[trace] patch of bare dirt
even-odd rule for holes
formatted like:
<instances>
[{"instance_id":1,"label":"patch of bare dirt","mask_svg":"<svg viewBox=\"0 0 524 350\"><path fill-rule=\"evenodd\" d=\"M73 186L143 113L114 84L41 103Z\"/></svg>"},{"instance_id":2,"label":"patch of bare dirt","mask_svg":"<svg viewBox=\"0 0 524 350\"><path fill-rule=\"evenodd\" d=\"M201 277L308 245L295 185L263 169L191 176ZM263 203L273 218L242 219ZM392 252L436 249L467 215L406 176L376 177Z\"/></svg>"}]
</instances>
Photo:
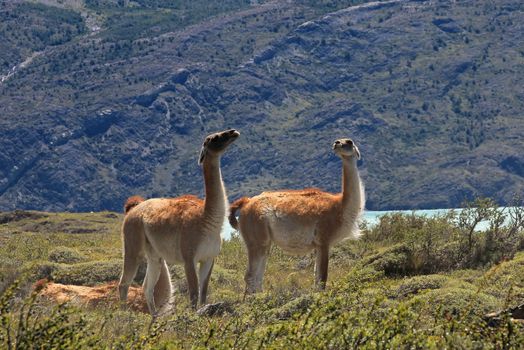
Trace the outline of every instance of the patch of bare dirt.
<instances>
[{"instance_id":1,"label":"patch of bare dirt","mask_svg":"<svg viewBox=\"0 0 524 350\"><path fill-rule=\"evenodd\" d=\"M35 282L34 289L39 291L39 295L45 299L59 303L70 302L85 307L93 308L108 305L119 305L118 286L116 281L91 287L87 286L68 285L57 283L42 281ZM128 296L128 305L131 310L147 313L147 307L143 293L142 288L130 286Z\"/></svg>"}]
</instances>

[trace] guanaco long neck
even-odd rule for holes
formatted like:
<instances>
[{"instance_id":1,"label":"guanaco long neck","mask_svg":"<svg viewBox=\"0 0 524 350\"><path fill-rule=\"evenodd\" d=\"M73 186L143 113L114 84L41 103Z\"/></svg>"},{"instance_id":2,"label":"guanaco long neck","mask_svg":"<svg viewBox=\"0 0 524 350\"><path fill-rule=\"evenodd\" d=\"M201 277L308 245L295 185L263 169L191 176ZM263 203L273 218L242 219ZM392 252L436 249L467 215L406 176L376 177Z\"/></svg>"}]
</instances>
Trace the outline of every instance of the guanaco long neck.
<instances>
[{"instance_id":1,"label":"guanaco long neck","mask_svg":"<svg viewBox=\"0 0 524 350\"><path fill-rule=\"evenodd\" d=\"M344 218L351 221L357 219L364 207L364 195L357 167L357 161L355 157L352 157L348 159L343 159L343 168L342 191L342 209Z\"/></svg>"},{"instance_id":2,"label":"guanaco long neck","mask_svg":"<svg viewBox=\"0 0 524 350\"><path fill-rule=\"evenodd\" d=\"M220 157L215 157L207 156L203 164L203 169L205 188L205 196L204 217L207 223L214 224L222 224L226 215L226 203L227 199L224 186L222 179L220 167Z\"/></svg>"}]
</instances>

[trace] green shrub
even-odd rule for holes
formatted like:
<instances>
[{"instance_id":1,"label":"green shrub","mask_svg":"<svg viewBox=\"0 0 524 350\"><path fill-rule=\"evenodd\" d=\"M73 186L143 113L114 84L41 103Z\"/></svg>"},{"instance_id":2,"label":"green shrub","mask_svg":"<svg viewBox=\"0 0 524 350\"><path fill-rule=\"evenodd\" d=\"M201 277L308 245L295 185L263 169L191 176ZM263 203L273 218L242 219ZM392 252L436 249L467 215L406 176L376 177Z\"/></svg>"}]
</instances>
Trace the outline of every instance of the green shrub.
<instances>
[{"instance_id":1,"label":"green shrub","mask_svg":"<svg viewBox=\"0 0 524 350\"><path fill-rule=\"evenodd\" d=\"M36 263L29 267L29 272L32 277L36 280L43 279L52 279L52 277L55 272L56 271L61 268L61 264L52 262L46 262L42 263Z\"/></svg>"},{"instance_id":2,"label":"green shrub","mask_svg":"<svg viewBox=\"0 0 524 350\"><path fill-rule=\"evenodd\" d=\"M51 279L56 282L65 284L84 285L95 285L99 283L111 281L119 279L122 267L122 262L118 260L112 260L108 261L104 261L80 263L72 265L65 265L61 264L57 266L55 270L51 272Z\"/></svg>"},{"instance_id":3,"label":"green shrub","mask_svg":"<svg viewBox=\"0 0 524 350\"><path fill-rule=\"evenodd\" d=\"M493 267L485 273L484 278L478 281L479 288L482 288L485 293L492 295L500 299L505 300L509 303L521 303L524 299L524 253L520 251L513 260L507 261Z\"/></svg>"},{"instance_id":4,"label":"green shrub","mask_svg":"<svg viewBox=\"0 0 524 350\"><path fill-rule=\"evenodd\" d=\"M423 228L427 221L425 217L414 214L389 213L380 217L379 223L371 229L364 232L361 240L373 242L389 243L391 244L404 242L410 236L413 230L419 230Z\"/></svg>"},{"instance_id":5,"label":"green shrub","mask_svg":"<svg viewBox=\"0 0 524 350\"><path fill-rule=\"evenodd\" d=\"M368 265L378 271L382 271L387 275L394 275L411 273L413 269L412 264L412 250L407 245L401 244L394 245L396 246L388 248L382 252L373 255L363 260L363 265Z\"/></svg>"},{"instance_id":6,"label":"green shrub","mask_svg":"<svg viewBox=\"0 0 524 350\"><path fill-rule=\"evenodd\" d=\"M313 296L310 294L302 296L293 299L284 305L271 311L276 319L283 320L291 318L294 315L301 315L307 312L309 307L313 304L314 300Z\"/></svg>"},{"instance_id":7,"label":"green shrub","mask_svg":"<svg viewBox=\"0 0 524 350\"><path fill-rule=\"evenodd\" d=\"M76 249L65 247L60 246L50 251L49 256L49 260L56 263L73 264L84 260L84 256L79 253Z\"/></svg>"},{"instance_id":8,"label":"green shrub","mask_svg":"<svg viewBox=\"0 0 524 350\"><path fill-rule=\"evenodd\" d=\"M397 289L394 296L401 297L405 297L410 295L419 293L420 291L427 290L438 289L442 287L449 279L448 277L440 275L424 275L420 276L417 276L404 280Z\"/></svg>"},{"instance_id":9,"label":"green shrub","mask_svg":"<svg viewBox=\"0 0 524 350\"><path fill-rule=\"evenodd\" d=\"M503 306L500 300L473 288L468 289L452 287L454 288L449 288L433 289L415 296L409 301L410 305L416 305L415 310L425 309L424 314L428 314L433 317L449 317L450 315L464 317L473 315L481 317L490 312L497 310Z\"/></svg>"}]
</instances>

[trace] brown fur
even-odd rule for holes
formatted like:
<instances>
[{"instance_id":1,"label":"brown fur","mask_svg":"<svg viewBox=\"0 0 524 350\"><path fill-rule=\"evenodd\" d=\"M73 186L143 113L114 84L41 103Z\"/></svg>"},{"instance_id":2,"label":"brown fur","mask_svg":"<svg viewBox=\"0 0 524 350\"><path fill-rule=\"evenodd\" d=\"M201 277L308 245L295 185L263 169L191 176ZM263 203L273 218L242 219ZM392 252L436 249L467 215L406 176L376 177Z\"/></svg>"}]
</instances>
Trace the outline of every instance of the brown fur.
<instances>
[{"instance_id":1,"label":"brown fur","mask_svg":"<svg viewBox=\"0 0 524 350\"><path fill-rule=\"evenodd\" d=\"M78 304L89 307L103 307L113 303L118 299L117 286L117 281L107 283L91 287L89 286L66 285L58 283L48 282L41 284L41 281L37 281L34 286L34 290L43 298L58 303L62 303L69 302ZM130 287L128 305L133 310L143 312L147 312L147 306L141 289L136 287Z\"/></svg>"},{"instance_id":2,"label":"brown fur","mask_svg":"<svg viewBox=\"0 0 524 350\"><path fill-rule=\"evenodd\" d=\"M238 222L235 213L236 213L238 209L242 208L249 200L249 198L247 197L242 197L233 202L230 206L230 214L228 218L230 224L234 229L238 230Z\"/></svg>"},{"instance_id":3,"label":"brown fur","mask_svg":"<svg viewBox=\"0 0 524 350\"><path fill-rule=\"evenodd\" d=\"M119 286L121 301L125 302L127 295L127 289L134 277L140 260L147 257L148 266L144 286L144 292L150 313L155 314L157 305L166 304L171 293L171 283L166 264L180 263L184 265L192 307L196 307L199 299L203 305L206 301L208 284L214 261L220 250L221 241L220 234L227 210L227 199L220 172L220 157L226 149L240 134L234 130L227 130L207 137L203 144L199 160L203 168L206 194L205 201L189 194L175 198L159 198L146 200L137 205L125 217L122 229L124 252L124 266ZM200 264L198 275L195 268Z\"/></svg>"},{"instance_id":4,"label":"brown fur","mask_svg":"<svg viewBox=\"0 0 524 350\"><path fill-rule=\"evenodd\" d=\"M356 159L361 156L357 148L350 139L336 140L333 148L343 161L343 192L338 194L327 193L318 189L288 190L265 192L251 198L241 198L231 205L229 218L231 225L239 230L247 247L249 264L245 277L247 294L262 290L262 278L270 246L273 242L287 252L301 254L313 250L317 251L316 272L316 283L323 289L327 280L329 253L330 247L345 238L355 238L358 234L358 218L364 206L364 196L356 165ZM236 221L235 212L240 210L240 222Z\"/></svg>"},{"instance_id":5,"label":"brown fur","mask_svg":"<svg viewBox=\"0 0 524 350\"><path fill-rule=\"evenodd\" d=\"M143 197L136 195L128 198L124 206L124 213L127 214L131 209L135 207L142 202L146 200Z\"/></svg>"}]
</instances>

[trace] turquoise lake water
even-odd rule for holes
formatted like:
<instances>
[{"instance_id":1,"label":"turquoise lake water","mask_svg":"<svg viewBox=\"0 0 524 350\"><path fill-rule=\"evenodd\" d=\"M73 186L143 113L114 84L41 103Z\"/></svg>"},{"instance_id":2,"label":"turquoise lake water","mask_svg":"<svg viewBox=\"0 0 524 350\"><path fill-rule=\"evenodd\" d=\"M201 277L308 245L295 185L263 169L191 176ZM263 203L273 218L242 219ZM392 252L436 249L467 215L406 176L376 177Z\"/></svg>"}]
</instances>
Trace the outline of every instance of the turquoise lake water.
<instances>
[{"instance_id":1,"label":"turquoise lake water","mask_svg":"<svg viewBox=\"0 0 524 350\"><path fill-rule=\"evenodd\" d=\"M364 211L362 217L362 221L366 221L368 225L372 226L377 224L381 216L390 213L398 213L409 214L413 213L417 215L423 215L428 217L432 217L444 214L452 210L459 212L463 210L462 208L457 208L453 209L442 209L420 210L408 210L386 211ZM235 230L227 222L221 234L224 239L228 239ZM490 223L487 222L482 222L477 226L477 230L481 231L487 229ZM504 207L498 208L502 210L508 210Z\"/></svg>"}]
</instances>

